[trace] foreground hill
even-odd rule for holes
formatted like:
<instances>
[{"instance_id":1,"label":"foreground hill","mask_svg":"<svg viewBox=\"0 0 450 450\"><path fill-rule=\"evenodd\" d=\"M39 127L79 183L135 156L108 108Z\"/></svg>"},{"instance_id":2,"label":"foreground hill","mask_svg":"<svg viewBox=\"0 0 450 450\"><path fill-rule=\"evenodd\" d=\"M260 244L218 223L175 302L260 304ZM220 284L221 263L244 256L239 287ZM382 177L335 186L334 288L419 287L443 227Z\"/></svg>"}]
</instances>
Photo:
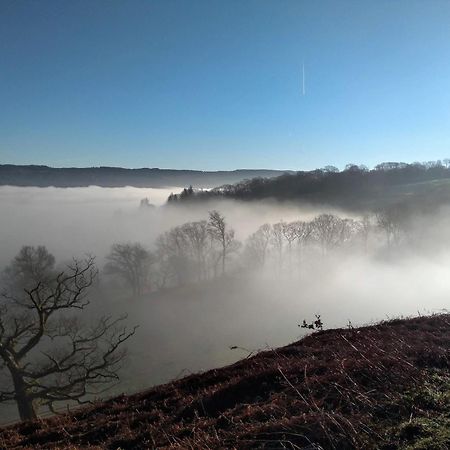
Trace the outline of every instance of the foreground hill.
<instances>
[{"instance_id":1,"label":"foreground hill","mask_svg":"<svg viewBox=\"0 0 450 450\"><path fill-rule=\"evenodd\" d=\"M93 185L104 187L122 187L127 186L151 188L193 185L200 188L209 188L223 184L240 182L245 179L256 177L276 177L286 172L274 170L251 170L217 171L176 170L152 168L130 169L110 167L70 168L54 168L46 166L28 165L24 166L12 165L0 165L0 185L50 187L48 186L63 187L81 187Z\"/></svg>"},{"instance_id":2,"label":"foreground hill","mask_svg":"<svg viewBox=\"0 0 450 450\"><path fill-rule=\"evenodd\" d=\"M68 415L18 425L0 430L0 445L4 448L98 448L119 449L170 448L178 449L193 448L321 448L450 449L450 314L435 316L393 321L357 329L340 329L318 332L286 347L262 353L227 367L195 375L131 396L121 396Z\"/></svg>"}]
</instances>

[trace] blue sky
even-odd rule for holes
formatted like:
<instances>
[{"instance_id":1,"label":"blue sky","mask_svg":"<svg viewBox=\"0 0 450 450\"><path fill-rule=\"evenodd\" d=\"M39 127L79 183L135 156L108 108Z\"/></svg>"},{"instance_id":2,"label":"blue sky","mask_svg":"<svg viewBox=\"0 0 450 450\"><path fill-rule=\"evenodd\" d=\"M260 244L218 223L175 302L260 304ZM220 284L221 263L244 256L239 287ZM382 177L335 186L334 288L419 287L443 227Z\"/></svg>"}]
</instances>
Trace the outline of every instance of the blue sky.
<instances>
[{"instance_id":1,"label":"blue sky","mask_svg":"<svg viewBox=\"0 0 450 450\"><path fill-rule=\"evenodd\" d=\"M109 166L205 169L209 170L247 168L311 169L329 164L363 163L372 166L381 161L422 161L450 157L450 2L445 0L310 1L264 0L181 1L123 0L4 0L0 1L0 163L64 166ZM302 62L306 73L306 95L302 95Z\"/></svg>"}]
</instances>

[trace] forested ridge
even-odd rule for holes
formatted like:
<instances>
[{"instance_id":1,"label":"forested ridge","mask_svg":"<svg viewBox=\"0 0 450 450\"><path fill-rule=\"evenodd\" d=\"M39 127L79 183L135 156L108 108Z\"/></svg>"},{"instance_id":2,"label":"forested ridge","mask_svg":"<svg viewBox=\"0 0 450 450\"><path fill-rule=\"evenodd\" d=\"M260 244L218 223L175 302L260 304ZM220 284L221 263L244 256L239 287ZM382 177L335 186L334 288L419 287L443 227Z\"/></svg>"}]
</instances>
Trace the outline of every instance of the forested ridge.
<instances>
[{"instance_id":1,"label":"forested ridge","mask_svg":"<svg viewBox=\"0 0 450 450\"><path fill-rule=\"evenodd\" d=\"M189 185L193 183L199 187L212 187L220 184L237 182L243 179L257 176L270 177L280 175L284 171L270 170L246 170L224 171L178 170L153 168L146 168L132 169L116 167L57 168L40 165L6 165L0 165L0 185L50 187L82 187L94 185L104 187L122 187L127 186L153 188Z\"/></svg>"},{"instance_id":2,"label":"forested ridge","mask_svg":"<svg viewBox=\"0 0 450 450\"><path fill-rule=\"evenodd\" d=\"M393 162L379 164L370 171L367 167L350 164L342 171L333 166L328 166L324 168L311 171L300 171L293 174L287 173L271 179L259 177L241 181L234 184L228 184L206 191L187 188L179 194L171 195L168 200L170 204L179 201L203 201L211 199L223 198L243 200L258 200L270 198L281 200L303 201L313 203L331 204L347 208L355 208L359 209L363 207L374 208L402 200L411 195L418 197L424 196L433 197L432 201L437 203L450 200L450 160L434 161L423 163L414 163L410 164Z\"/></svg>"}]
</instances>

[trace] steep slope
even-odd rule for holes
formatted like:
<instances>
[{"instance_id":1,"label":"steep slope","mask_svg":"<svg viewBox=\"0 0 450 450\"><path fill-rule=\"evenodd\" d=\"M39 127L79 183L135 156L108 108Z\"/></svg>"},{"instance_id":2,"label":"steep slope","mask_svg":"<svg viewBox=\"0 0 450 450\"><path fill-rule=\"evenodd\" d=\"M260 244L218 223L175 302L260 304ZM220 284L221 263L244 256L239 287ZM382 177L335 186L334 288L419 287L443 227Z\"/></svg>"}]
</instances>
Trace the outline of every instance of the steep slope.
<instances>
[{"instance_id":1,"label":"steep slope","mask_svg":"<svg viewBox=\"0 0 450 450\"><path fill-rule=\"evenodd\" d=\"M375 448L394 449L399 448L445 449L450 447L450 316L445 314L404 320L396 320L358 329L340 329L318 332L286 347L262 353L227 367L192 376L131 396L121 396L73 413L36 422L21 424L0 430L0 445L4 448L105 448L112 449L169 448L321 448Z\"/></svg>"}]
</instances>

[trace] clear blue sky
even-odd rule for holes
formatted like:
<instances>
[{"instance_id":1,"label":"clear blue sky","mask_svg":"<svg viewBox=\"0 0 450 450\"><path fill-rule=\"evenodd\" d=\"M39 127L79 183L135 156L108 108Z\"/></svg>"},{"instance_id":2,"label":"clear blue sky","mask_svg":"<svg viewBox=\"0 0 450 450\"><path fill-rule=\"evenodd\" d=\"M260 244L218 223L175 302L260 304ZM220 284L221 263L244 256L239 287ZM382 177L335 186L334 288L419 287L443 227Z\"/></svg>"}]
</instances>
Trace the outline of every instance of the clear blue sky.
<instances>
[{"instance_id":1,"label":"clear blue sky","mask_svg":"<svg viewBox=\"0 0 450 450\"><path fill-rule=\"evenodd\" d=\"M0 163L45 164L56 166L110 166L210 169L258 168L309 169L331 164L341 167L350 162L372 165L382 161L418 161L450 157L450 0L360 0L348 1L294 0L190 0L84 0L0 0ZM306 72L306 96L302 95L302 61Z\"/></svg>"}]
</instances>

